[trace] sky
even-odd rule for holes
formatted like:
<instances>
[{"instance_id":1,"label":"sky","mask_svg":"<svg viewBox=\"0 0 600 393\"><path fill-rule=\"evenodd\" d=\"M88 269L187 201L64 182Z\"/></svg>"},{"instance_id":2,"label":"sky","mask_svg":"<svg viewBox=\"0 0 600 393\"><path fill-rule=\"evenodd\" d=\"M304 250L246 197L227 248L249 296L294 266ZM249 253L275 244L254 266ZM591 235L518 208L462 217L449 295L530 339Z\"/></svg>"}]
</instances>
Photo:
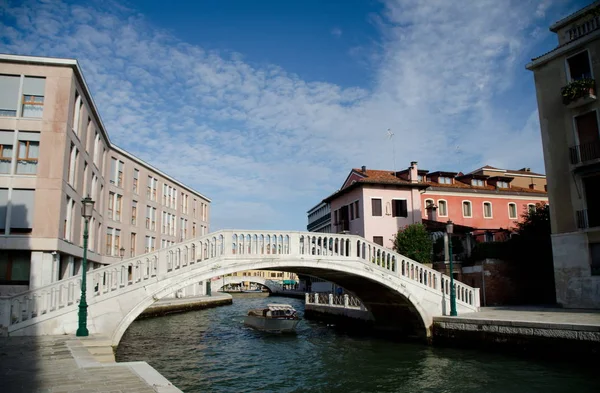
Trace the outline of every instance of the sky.
<instances>
[{"instance_id":1,"label":"sky","mask_svg":"<svg viewBox=\"0 0 600 393\"><path fill-rule=\"evenodd\" d=\"M508 169L530 168L543 174L544 168L533 75L524 65L557 45L557 37L547 29L552 23L592 2L576 0L465 0L461 1L433 0L269 0L171 1L146 0L112 1L0 0L0 53L78 59L111 141L212 199L210 231L222 229L305 230L308 210L339 188L352 168L402 170L417 160L420 169L469 172L485 164ZM395 136L387 138L388 128Z\"/></svg>"}]
</instances>

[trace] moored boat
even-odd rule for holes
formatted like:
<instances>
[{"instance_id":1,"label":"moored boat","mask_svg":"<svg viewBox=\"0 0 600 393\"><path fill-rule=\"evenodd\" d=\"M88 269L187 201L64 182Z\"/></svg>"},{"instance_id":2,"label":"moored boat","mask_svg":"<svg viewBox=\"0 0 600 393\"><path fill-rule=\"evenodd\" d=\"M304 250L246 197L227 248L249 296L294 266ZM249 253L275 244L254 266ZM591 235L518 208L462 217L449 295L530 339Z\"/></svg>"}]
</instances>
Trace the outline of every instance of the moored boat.
<instances>
[{"instance_id":1,"label":"moored boat","mask_svg":"<svg viewBox=\"0 0 600 393\"><path fill-rule=\"evenodd\" d=\"M270 332L293 332L301 319L297 314L297 312L290 304L268 304L266 308L256 309L250 309L244 320L245 324L259 330Z\"/></svg>"}]
</instances>

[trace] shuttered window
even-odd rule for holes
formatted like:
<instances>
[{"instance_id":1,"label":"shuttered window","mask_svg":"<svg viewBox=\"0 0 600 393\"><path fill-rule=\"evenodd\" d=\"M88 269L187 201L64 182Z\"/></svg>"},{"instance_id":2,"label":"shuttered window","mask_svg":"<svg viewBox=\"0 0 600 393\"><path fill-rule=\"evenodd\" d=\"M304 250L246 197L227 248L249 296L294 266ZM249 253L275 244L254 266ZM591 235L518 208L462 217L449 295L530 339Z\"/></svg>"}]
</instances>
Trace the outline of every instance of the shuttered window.
<instances>
[{"instance_id":1,"label":"shuttered window","mask_svg":"<svg viewBox=\"0 0 600 393\"><path fill-rule=\"evenodd\" d=\"M408 217L407 202L406 200L394 199L392 205L392 216L395 217Z\"/></svg>"},{"instance_id":2,"label":"shuttered window","mask_svg":"<svg viewBox=\"0 0 600 393\"><path fill-rule=\"evenodd\" d=\"M372 216L382 216L382 200L373 198L371 201L372 201Z\"/></svg>"}]
</instances>

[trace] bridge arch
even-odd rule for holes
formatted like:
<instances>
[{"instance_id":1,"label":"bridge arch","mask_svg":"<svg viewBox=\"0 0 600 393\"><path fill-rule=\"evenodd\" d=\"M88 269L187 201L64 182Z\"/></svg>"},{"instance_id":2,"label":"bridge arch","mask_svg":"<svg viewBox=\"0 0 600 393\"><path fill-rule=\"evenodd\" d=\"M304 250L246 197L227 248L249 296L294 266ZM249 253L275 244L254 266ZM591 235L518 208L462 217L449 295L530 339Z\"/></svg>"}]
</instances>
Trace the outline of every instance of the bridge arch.
<instances>
[{"instance_id":1,"label":"bridge arch","mask_svg":"<svg viewBox=\"0 0 600 393\"><path fill-rule=\"evenodd\" d=\"M228 276L211 282L211 287L217 290L222 289L225 285L234 284L239 284L243 282L249 282L261 285L269 289L270 293L274 293L282 290L282 286L276 281L267 278L256 276Z\"/></svg>"},{"instance_id":2,"label":"bridge arch","mask_svg":"<svg viewBox=\"0 0 600 393\"><path fill-rule=\"evenodd\" d=\"M249 260L227 267L223 267L217 275L225 275L244 270L276 270L293 271L300 268L302 272L308 272L312 275L318 277L342 274L354 276L354 282L366 279L376 283L384 290L381 294L386 293L388 302L392 301L389 296L390 292L397 292L396 298L406 299L400 306L410 306L412 315L417 316L417 320L413 320L422 330L420 334L425 336L429 334L428 329L433 320L433 315L426 310L419 299L409 292L407 286L393 285L389 278L374 271L370 271L356 267L350 267L342 260L338 261L332 260L326 264L317 260L291 260L275 264L268 260L264 261ZM124 317L116 327L111 337L112 345L117 346L128 327L141 313L156 301L166 296L197 282L210 279L215 276L215 272L208 269L200 269L191 272L173 281L167 286L163 287L139 300ZM345 283L344 287L353 292L362 300L366 307L370 308L369 296L365 296L364 291L352 284ZM394 310L394 303L389 303L387 310ZM376 311L374 315L377 320L378 315ZM369 288L373 288L372 284Z\"/></svg>"}]
</instances>

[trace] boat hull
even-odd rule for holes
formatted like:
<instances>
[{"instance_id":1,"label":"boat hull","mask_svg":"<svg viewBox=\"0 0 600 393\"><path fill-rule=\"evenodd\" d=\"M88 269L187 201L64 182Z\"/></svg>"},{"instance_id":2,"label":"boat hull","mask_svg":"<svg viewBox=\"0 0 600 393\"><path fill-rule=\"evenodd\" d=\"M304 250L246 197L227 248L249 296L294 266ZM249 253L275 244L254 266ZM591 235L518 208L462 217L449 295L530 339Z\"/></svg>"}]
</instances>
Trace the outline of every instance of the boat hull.
<instances>
[{"instance_id":1,"label":"boat hull","mask_svg":"<svg viewBox=\"0 0 600 393\"><path fill-rule=\"evenodd\" d=\"M249 315L244 318L244 324L259 330L270 332L293 332L300 321L300 319L276 319Z\"/></svg>"}]
</instances>

